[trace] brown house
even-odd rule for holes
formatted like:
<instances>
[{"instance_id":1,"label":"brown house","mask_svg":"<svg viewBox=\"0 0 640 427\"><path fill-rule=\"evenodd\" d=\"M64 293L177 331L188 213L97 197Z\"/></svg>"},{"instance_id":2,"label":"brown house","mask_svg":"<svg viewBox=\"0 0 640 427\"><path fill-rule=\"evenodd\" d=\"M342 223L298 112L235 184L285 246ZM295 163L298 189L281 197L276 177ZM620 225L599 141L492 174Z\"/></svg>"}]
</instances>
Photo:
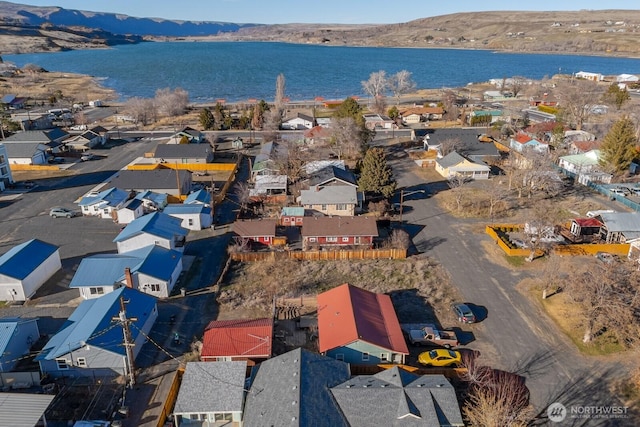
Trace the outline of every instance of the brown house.
<instances>
[{"instance_id":1,"label":"brown house","mask_svg":"<svg viewBox=\"0 0 640 427\"><path fill-rule=\"evenodd\" d=\"M306 217L302 227L301 233L303 241L303 249L312 249L324 247L330 247L337 248L347 246L355 246L371 248L373 244L373 239L378 236L378 230L376 220L370 217L345 217L338 216L334 217Z\"/></svg>"},{"instance_id":2,"label":"brown house","mask_svg":"<svg viewBox=\"0 0 640 427\"><path fill-rule=\"evenodd\" d=\"M258 220L238 220L233 225L232 230L236 235L235 239L240 243L245 244L256 244L270 246L274 244L277 220L273 219L260 219Z\"/></svg>"}]
</instances>

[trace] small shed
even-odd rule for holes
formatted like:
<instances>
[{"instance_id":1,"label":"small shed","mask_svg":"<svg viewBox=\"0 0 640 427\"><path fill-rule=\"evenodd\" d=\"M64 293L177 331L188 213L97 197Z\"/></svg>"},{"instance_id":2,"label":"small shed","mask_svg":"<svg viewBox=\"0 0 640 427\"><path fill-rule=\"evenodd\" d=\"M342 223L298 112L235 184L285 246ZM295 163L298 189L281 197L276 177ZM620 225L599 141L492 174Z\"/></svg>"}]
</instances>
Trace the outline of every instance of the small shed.
<instances>
[{"instance_id":1,"label":"small shed","mask_svg":"<svg viewBox=\"0 0 640 427\"><path fill-rule=\"evenodd\" d=\"M39 331L36 319L6 318L0 319L0 372L11 372L22 356L29 354L31 348L39 338Z\"/></svg>"},{"instance_id":2,"label":"small shed","mask_svg":"<svg viewBox=\"0 0 640 427\"><path fill-rule=\"evenodd\" d=\"M128 200L121 208L117 210L117 220L119 224L127 224L140 217L144 215L144 208L143 201L139 199L134 198Z\"/></svg>"},{"instance_id":3,"label":"small shed","mask_svg":"<svg viewBox=\"0 0 640 427\"><path fill-rule=\"evenodd\" d=\"M279 220L279 224L285 226L302 226L305 213L305 207L296 207L292 206L290 207L283 207L281 211Z\"/></svg>"},{"instance_id":4,"label":"small shed","mask_svg":"<svg viewBox=\"0 0 640 427\"><path fill-rule=\"evenodd\" d=\"M192 230L200 230L211 227L213 220L213 209L209 206L199 203L192 203L188 204L169 204L164 208L163 213L182 220L182 227Z\"/></svg>"}]
</instances>

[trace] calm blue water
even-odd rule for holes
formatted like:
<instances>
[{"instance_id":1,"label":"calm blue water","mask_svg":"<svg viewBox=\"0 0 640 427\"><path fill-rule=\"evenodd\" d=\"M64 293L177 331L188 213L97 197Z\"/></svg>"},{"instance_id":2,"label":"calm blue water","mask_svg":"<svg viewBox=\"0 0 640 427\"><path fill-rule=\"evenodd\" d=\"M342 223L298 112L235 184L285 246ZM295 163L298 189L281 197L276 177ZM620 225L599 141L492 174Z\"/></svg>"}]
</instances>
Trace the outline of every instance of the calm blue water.
<instances>
[{"instance_id":1,"label":"calm blue water","mask_svg":"<svg viewBox=\"0 0 640 427\"><path fill-rule=\"evenodd\" d=\"M180 87L188 91L192 102L204 102L222 98L228 101L243 101L251 98L274 100L277 74L284 73L286 80L286 95L292 100L309 100L319 96L329 99L342 99L354 95L363 96L361 81L368 80L370 73L384 70L389 75L405 69L411 72L418 88L460 87L472 82L482 82L490 79L517 76L539 79L559 73L572 73L580 71L598 72L603 74L640 73L640 59L587 56L498 53L476 50L336 47L252 42L164 42L119 46L104 50L86 50L39 54L3 55L3 60L13 62L20 66L30 63L38 64L48 70L80 73L104 78L104 85L115 89L123 99L135 96L153 97L157 88Z\"/></svg>"}]
</instances>

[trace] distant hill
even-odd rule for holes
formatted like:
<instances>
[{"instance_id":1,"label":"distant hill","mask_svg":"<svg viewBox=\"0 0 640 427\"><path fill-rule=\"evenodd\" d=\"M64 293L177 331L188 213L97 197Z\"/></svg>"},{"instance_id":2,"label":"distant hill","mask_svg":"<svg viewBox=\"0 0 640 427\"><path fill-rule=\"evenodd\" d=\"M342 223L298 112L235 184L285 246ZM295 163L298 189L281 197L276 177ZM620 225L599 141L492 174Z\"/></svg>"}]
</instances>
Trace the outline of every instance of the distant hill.
<instances>
[{"instance_id":1,"label":"distant hill","mask_svg":"<svg viewBox=\"0 0 640 427\"><path fill-rule=\"evenodd\" d=\"M6 23L37 26L47 23L59 27L83 27L102 30L116 34L130 34L144 36L159 36L180 37L213 35L223 32L236 31L242 28L254 26L256 24L242 24L218 22L206 22L180 21L152 18L138 18L120 14L92 12L66 9L58 7L39 7L0 1L0 21Z\"/></svg>"},{"instance_id":2,"label":"distant hill","mask_svg":"<svg viewBox=\"0 0 640 427\"><path fill-rule=\"evenodd\" d=\"M69 10L58 7L35 7L0 1L0 53L32 52L66 49L78 49L145 40L169 40L174 39L275 41L293 43L347 46L446 48L484 49L517 52L570 53L640 57L640 10L600 10L525 12L502 11L461 13L418 19L404 23L379 25L303 24L266 25L213 22L177 21L153 18L137 18L116 14Z\"/></svg>"}]
</instances>

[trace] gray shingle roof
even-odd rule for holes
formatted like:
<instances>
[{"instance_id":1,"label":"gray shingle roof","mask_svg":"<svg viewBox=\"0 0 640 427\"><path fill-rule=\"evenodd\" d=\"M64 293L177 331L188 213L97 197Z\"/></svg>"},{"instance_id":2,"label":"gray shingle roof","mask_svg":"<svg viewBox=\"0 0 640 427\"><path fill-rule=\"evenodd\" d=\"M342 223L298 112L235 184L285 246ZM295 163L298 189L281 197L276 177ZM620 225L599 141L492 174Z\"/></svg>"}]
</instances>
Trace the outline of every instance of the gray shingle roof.
<instances>
[{"instance_id":1,"label":"gray shingle roof","mask_svg":"<svg viewBox=\"0 0 640 427\"><path fill-rule=\"evenodd\" d=\"M158 169L156 170L121 170L116 177L111 180L111 186L128 190L133 189L145 190L162 189L177 189L177 180L181 183L190 182L191 173L186 170Z\"/></svg>"},{"instance_id":2,"label":"gray shingle roof","mask_svg":"<svg viewBox=\"0 0 640 427\"><path fill-rule=\"evenodd\" d=\"M358 203L356 187L345 185L332 185L334 186L319 187L313 187L308 190L302 190L301 193L300 200L302 205L340 204L350 204L354 205Z\"/></svg>"},{"instance_id":3,"label":"gray shingle roof","mask_svg":"<svg viewBox=\"0 0 640 427\"><path fill-rule=\"evenodd\" d=\"M246 400L244 422L245 427L263 426L304 426L323 425L337 427L348 425L336 404L329 389L349 379L350 374L348 364L299 348L261 363Z\"/></svg>"},{"instance_id":4,"label":"gray shingle roof","mask_svg":"<svg viewBox=\"0 0 640 427\"><path fill-rule=\"evenodd\" d=\"M22 143L4 144L9 158L32 158L37 151L44 151L38 148L42 145L38 142L30 143L26 142Z\"/></svg>"},{"instance_id":5,"label":"gray shingle roof","mask_svg":"<svg viewBox=\"0 0 640 427\"><path fill-rule=\"evenodd\" d=\"M464 161L465 159L458 153L454 151L453 151L442 158L435 161L440 165L440 166L446 169L447 169L460 163Z\"/></svg>"},{"instance_id":6,"label":"gray shingle roof","mask_svg":"<svg viewBox=\"0 0 640 427\"><path fill-rule=\"evenodd\" d=\"M351 427L366 427L374 425L395 426L464 426L454 388L443 375L429 375L419 376L395 367L373 375L363 375L354 377L337 386L331 388L331 392L348 421Z\"/></svg>"},{"instance_id":7,"label":"gray shingle roof","mask_svg":"<svg viewBox=\"0 0 640 427\"><path fill-rule=\"evenodd\" d=\"M356 179L353 173L349 171L333 166L329 166L315 172L310 176L309 183L310 186L321 185L335 179L342 181L347 184L350 184L357 187Z\"/></svg>"},{"instance_id":8,"label":"gray shingle roof","mask_svg":"<svg viewBox=\"0 0 640 427\"><path fill-rule=\"evenodd\" d=\"M191 362L187 363L173 413L198 413L221 412L241 412L243 407L245 378L247 361L229 361L225 362Z\"/></svg>"},{"instance_id":9,"label":"gray shingle roof","mask_svg":"<svg viewBox=\"0 0 640 427\"><path fill-rule=\"evenodd\" d=\"M479 135L483 133L481 129L431 129L427 130L430 145L436 145L440 144L445 140L457 140L461 143L455 149L465 156L475 158L489 156L499 156L499 152L493 143L483 143L478 140Z\"/></svg>"}]
</instances>

